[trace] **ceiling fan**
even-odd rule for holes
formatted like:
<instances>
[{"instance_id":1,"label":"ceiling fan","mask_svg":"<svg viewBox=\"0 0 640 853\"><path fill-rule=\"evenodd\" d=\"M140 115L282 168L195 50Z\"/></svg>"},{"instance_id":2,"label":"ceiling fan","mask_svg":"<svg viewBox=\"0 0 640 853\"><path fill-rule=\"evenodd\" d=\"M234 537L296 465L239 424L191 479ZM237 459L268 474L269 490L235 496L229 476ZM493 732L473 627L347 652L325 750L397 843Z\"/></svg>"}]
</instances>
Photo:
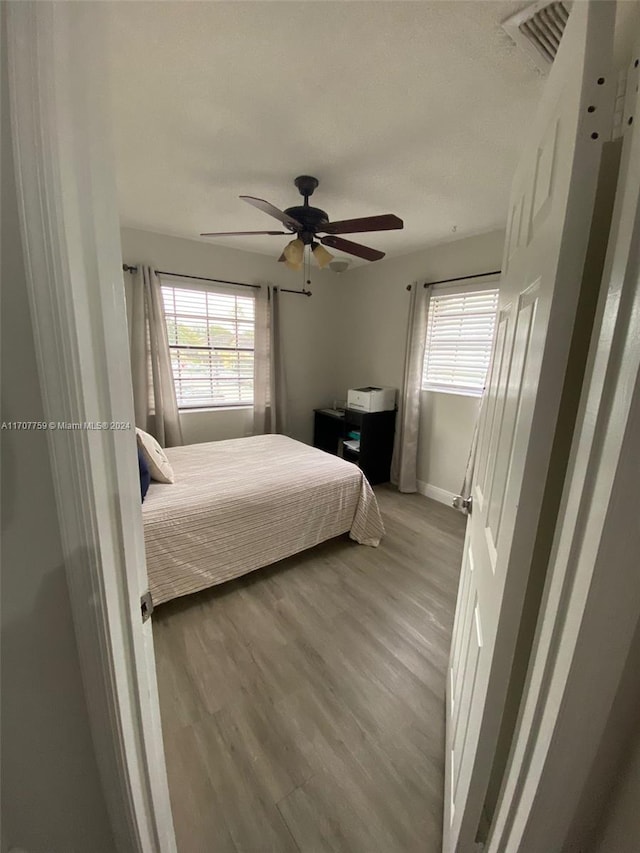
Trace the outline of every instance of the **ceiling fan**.
<instances>
[{"instance_id":1,"label":"ceiling fan","mask_svg":"<svg viewBox=\"0 0 640 853\"><path fill-rule=\"evenodd\" d=\"M242 195L241 199L280 221L289 230L281 231L210 232L199 235L209 237L228 236L296 234L296 238L287 245L279 258L289 269L302 270L305 248L309 246L320 268L327 266L333 259L333 255L325 249L325 245L370 261L382 259L385 253L335 235L401 229L405 226L400 218L392 214L387 214L330 222L327 212L309 205L309 198L320 183L315 177L304 175L296 178L294 182L304 200L304 205L290 207L282 211L263 199Z\"/></svg>"}]
</instances>

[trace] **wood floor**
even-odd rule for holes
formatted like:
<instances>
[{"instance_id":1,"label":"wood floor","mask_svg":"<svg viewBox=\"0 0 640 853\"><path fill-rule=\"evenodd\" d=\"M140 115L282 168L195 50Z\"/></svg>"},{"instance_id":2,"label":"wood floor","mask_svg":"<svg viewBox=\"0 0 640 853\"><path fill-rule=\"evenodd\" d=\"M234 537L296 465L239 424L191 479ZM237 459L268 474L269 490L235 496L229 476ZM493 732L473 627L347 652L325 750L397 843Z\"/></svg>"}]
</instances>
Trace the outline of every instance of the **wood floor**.
<instances>
[{"instance_id":1,"label":"wood floor","mask_svg":"<svg viewBox=\"0 0 640 853\"><path fill-rule=\"evenodd\" d=\"M160 606L153 617L162 719L171 798L179 853L297 853L440 853L444 763L444 686L465 519L453 510L418 495L401 495L386 485L375 489L388 532L379 549L364 548L343 537L222 586Z\"/></svg>"}]
</instances>

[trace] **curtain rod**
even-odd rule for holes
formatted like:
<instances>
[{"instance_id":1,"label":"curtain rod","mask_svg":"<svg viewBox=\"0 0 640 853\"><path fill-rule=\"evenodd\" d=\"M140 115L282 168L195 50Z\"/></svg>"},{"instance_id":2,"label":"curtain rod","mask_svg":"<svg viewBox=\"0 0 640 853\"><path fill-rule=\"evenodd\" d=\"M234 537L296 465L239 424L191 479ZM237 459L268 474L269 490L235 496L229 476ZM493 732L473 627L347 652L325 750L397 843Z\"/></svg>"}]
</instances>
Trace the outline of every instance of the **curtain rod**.
<instances>
[{"instance_id":1,"label":"curtain rod","mask_svg":"<svg viewBox=\"0 0 640 853\"><path fill-rule=\"evenodd\" d=\"M274 287L274 290L278 290L281 292L291 293L295 294L304 295L310 297L312 296L312 292L308 290L293 290L276 287Z\"/></svg>"},{"instance_id":2,"label":"curtain rod","mask_svg":"<svg viewBox=\"0 0 640 853\"><path fill-rule=\"evenodd\" d=\"M250 284L226 280L222 280L200 276L181 274L172 272L156 270L156 275L168 275L197 280L201 280L238 286L249 287L255 289L261 289L261 285L257 284ZM123 271L131 273L137 273L139 267L130 265L123 264Z\"/></svg>"},{"instance_id":3,"label":"curtain rod","mask_svg":"<svg viewBox=\"0 0 640 853\"><path fill-rule=\"evenodd\" d=\"M495 275L500 275L502 271L500 270L471 275L457 277L444 280L440 280L431 282L425 282L422 286L426 288L430 286L466 280ZM410 291L412 287L410 284L406 286L406 290Z\"/></svg>"},{"instance_id":4,"label":"curtain rod","mask_svg":"<svg viewBox=\"0 0 640 853\"><path fill-rule=\"evenodd\" d=\"M183 278L187 278L197 280L201 280L238 286L248 287L260 290L262 286L258 284L250 284L238 282L191 275L187 275L156 270L157 275L171 275ZM304 289L300 291L278 288L282 292L299 294L307 296L311 296L313 292ZM123 271L131 273L137 273L139 267L132 265L122 264Z\"/></svg>"}]
</instances>

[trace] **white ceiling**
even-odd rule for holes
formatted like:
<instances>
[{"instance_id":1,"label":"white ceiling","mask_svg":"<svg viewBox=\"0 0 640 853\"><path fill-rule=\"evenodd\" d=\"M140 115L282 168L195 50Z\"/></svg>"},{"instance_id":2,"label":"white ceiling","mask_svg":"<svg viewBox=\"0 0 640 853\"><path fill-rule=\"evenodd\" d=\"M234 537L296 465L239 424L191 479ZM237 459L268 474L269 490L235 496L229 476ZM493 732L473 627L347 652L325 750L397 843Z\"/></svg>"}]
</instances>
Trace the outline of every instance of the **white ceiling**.
<instances>
[{"instance_id":1,"label":"white ceiling","mask_svg":"<svg viewBox=\"0 0 640 853\"><path fill-rule=\"evenodd\" d=\"M238 199L239 194L259 196L282 208L302 202L292 181L297 174L314 174L321 182L311 202L338 219L392 212L404 219L405 230L349 237L397 256L442 240L504 226L510 181L524 133L541 91L542 77L499 27L500 21L527 3L452 0L436 2L309 0L294 2L231 2L116 2L108 3L112 101L120 211L123 225L194 238L202 231L278 229L279 223ZM217 238L220 244L271 255L281 252L287 237Z\"/></svg>"}]
</instances>

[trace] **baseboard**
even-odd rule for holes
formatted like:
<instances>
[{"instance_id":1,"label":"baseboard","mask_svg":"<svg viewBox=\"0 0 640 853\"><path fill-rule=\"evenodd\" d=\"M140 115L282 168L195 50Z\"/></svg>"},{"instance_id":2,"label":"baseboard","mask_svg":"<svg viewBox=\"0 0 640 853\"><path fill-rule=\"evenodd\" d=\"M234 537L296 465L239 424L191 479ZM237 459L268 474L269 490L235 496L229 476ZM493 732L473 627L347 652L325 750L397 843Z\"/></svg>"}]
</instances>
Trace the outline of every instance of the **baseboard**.
<instances>
[{"instance_id":1,"label":"baseboard","mask_svg":"<svg viewBox=\"0 0 640 853\"><path fill-rule=\"evenodd\" d=\"M423 481L417 480L417 489L420 494L452 507L453 501L455 497L455 493L446 490Z\"/></svg>"}]
</instances>

